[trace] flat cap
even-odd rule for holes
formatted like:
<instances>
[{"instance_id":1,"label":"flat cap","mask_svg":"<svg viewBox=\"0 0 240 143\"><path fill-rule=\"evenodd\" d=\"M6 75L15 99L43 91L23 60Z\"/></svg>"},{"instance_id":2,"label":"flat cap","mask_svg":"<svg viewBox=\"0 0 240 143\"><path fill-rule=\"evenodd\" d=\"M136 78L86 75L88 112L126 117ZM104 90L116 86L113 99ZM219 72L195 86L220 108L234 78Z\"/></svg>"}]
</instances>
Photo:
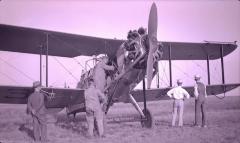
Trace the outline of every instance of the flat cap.
<instances>
[{"instance_id":1,"label":"flat cap","mask_svg":"<svg viewBox=\"0 0 240 143\"><path fill-rule=\"evenodd\" d=\"M33 87L35 88L41 86L41 85L40 81L36 81L34 82L33 83Z\"/></svg>"},{"instance_id":2,"label":"flat cap","mask_svg":"<svg viewBox=\"0 0 240 143\"><path fill-rule=\"evenodd\" d=\"M195 80L198 80L202 77L200 75L196 74L194 77Z\"/></svg>"}]
</instances>

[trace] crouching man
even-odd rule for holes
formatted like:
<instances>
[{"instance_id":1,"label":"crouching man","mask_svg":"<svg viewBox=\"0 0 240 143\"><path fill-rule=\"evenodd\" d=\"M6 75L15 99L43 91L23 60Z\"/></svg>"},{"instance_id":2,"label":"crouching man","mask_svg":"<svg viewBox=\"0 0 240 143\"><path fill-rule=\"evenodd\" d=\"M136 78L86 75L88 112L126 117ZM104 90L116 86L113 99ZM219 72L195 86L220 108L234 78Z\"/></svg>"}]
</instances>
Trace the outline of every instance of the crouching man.
<instances>
[{"instance_id":1,"label":"crouching man","mask_svg":"<svg viewBox=\"0 0 240 143\"><path fill-rule=\"evenodd\" d=\"M100 90L95 87L94 81L95 80L91 79L89 81L89 87L86 89L84 94L85 96L86 112L86 116L88 124L88 132L90 137L93 137L94 124L94 120L96 120L97 124L97 126L98 132L100 137L103 137L104 130L103 125L103 113L104 115L101 104L102 103L106 102L105 96Z\"/></svg>"},{"instance_id":2,"label":"crouching man","mask_svg":"<svg viewBox=\"0 0 240 143\"><path fill-rule=\"evenodd\" d=\"M33 129L34 137L35 141L39 141L44 142L47 140L47 131L46 114L46 108L44 102L44 94L40 92L41 88L41 83L38 81L37 81L33 83L34 92L28 97L27 109L27 113L31 114L31 115L33 119Z\"/></svg>"}]
</instances>

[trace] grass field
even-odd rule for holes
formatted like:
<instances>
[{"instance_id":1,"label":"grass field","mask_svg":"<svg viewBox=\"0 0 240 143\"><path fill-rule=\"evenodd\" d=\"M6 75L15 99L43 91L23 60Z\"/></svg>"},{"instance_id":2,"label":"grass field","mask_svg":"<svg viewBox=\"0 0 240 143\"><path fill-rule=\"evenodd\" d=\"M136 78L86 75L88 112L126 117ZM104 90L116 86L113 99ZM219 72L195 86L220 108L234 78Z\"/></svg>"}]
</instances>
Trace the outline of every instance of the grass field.
<instances>
[{"instance_id":1,"label":"grass field","mask_svg":"<svg viewBox=\"0 0 240 143\"><path fill-rule=\"evenodd\" d=\"M155 125L154 127L150 129L142 128L140 122L131 122L109 123L107 125L105 135L106 133L106 138L99 138L89 139L86 137L87 127L84 114L78 114L76 119L74 122L66 117L64 110L57 114L48 118L49 123L48 126L48 138L50 143L64 143L68 142L77 143L81 142L98 143L157 143L161 142L168 143L232 143L240 143L240 96L233 96L227 97L221 100L214 97L208 97L207 104L207 128L200 128L192 127L194 119L194 99L187 100L185 101L184 120L184 127L170 127L171 121L172 101L169 100L152 102L147 104L148 107L151 111L154 117ZM0 104L0 143L28 143L33 142L32 135L31 119L25 112L26 105L16 105ZM114 105L110 110L108 114L108 123L113 118L120 116L132 115L136 115L138 114L130 104L119 103Z\"/></svg>"}]
</instances>

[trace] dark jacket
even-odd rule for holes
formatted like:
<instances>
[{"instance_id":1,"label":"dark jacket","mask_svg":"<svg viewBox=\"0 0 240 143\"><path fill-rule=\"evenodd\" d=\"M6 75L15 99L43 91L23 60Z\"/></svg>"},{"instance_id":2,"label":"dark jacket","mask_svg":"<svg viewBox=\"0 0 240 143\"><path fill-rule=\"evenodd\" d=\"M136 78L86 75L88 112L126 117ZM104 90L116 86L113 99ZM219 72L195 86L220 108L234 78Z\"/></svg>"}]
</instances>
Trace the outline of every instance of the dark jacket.
<instances>
[{"instance_id":1,"label":"dark jacket","mask_svg":"<svg viewBox=\"0 0 240 143\"><path fill-rule=\"evenodd\" d=\"M206 87L202 82L198 82L197 81L195 90L198 90L194 92L198 93L197 94L197 98L196 99L200 101L204 101L207 95L206 94Z\"/></svg>"},{"instance_id":2,"label":"dark jacket","mask_svg":"<svg viewBox=\"0 0 240 143\"><path fill-rule=\"evenodd\" d=\"M35 110L36 112L36 116L40 115L45 114L46 110L44 102L44 94L39 92L36 92L32 93L28 98L27 109L31 114L32 110Z\"/></svg>"}]
</instances>

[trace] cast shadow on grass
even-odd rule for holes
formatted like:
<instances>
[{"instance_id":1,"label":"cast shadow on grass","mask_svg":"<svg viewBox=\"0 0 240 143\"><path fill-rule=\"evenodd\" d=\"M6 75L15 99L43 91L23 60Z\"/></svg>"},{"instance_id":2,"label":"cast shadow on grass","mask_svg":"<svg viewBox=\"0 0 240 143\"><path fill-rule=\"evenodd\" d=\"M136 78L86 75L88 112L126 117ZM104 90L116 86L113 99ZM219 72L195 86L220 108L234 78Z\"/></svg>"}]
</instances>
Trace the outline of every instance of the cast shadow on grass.
<instances>
[{"instance_id":1,"label":"cast shadow on grass","mask_svg":"<svg viewBox=\"0 0 240 143\"><path fill-rule=\"evenodd\" d=\"M171 121L157 120L155 120L155 126L169 127L172 127L171 122ZM184 123L183 126L186 127L194 127L194 122L186 122L188 123ZM179 122L174 123L176 124L176 128L178 124L178 123Z\"/></svg>"},{"instance_id":2,"label":"cast shadow on grass","mask_svg":"<svg viewBox=\"0 0 240 143\"><path fill-rule=\"evenodd\" d=\"M25 126L25 124L20 124L19 130L26 133L30 138L34 139L34 137L33 130L30 129Z\"/></svg>"},{"instance_id":3,"label":"cast shadow on grass","mask_svg":"<svg viewBox=\"0 0 240 143\"><path fill-rule=\"evenodd\" d=\"M75 118L71 116L67 116L66 114L62 114L60 115L59 115L56 123L54 124L57 126L63 129L68 130L74 133L76 133L80 135L87 136L87 125L85 115L81 114L77 115Z\"/></svg>"}]
</instances>

